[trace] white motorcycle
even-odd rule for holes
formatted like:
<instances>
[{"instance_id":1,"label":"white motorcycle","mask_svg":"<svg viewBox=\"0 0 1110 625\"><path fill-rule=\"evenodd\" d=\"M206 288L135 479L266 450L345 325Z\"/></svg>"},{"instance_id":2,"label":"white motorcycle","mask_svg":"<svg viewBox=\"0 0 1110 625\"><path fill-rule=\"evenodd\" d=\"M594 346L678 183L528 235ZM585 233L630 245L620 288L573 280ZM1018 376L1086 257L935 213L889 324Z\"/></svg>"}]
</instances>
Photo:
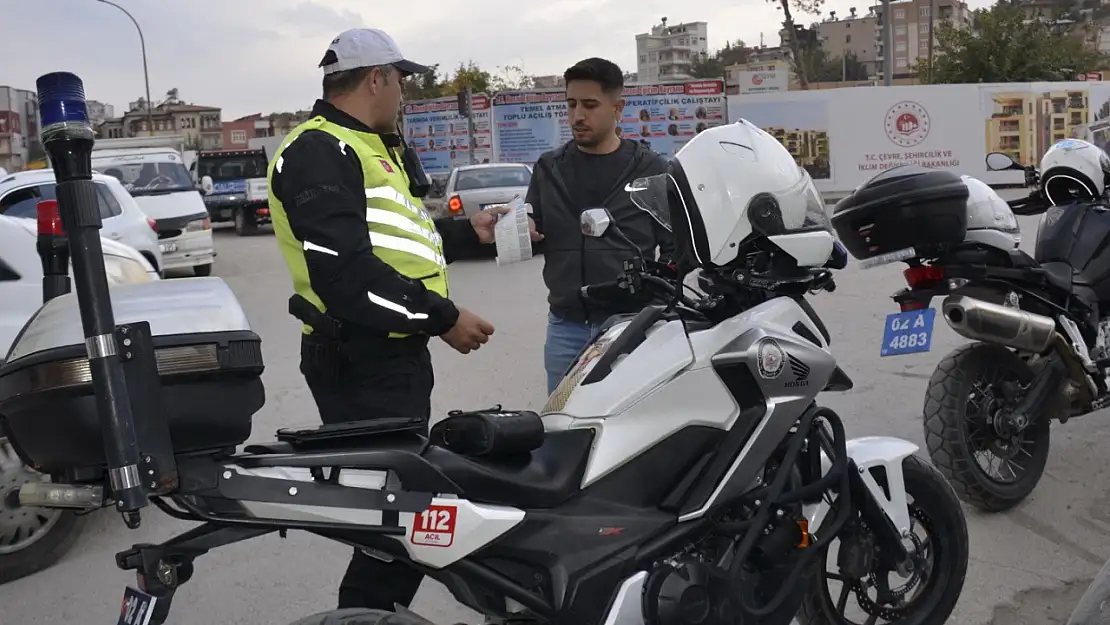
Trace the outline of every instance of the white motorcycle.
<instances>
[{"instance_id":1,"label":"white motorcycle","mask_svg":"<svg viewBox=\"0 0 1110 625\"><path fill-rule=\"evenodd\" d=\"M213 548L274 532L299 529L355 546L378 558L403 561L445 584L459 601L497 623L576 625L785 625L797 616L805 623L842 624L851 594L871 624L879 618L905 625L939 625L947 620L962 590L969 555L964 515L950 487L936 471L913 455L918 446L896 438L868 437L847 441L840 417L814 402L818 392L853 387L829 350L829 333L802 295L834 287L829 268L786 279L702 273L702 292L689 297L667 267L635 258L618 282L584 289L585 297L626 297L662 300L633 316L615 318L578 359L540 414L497 410L452 414L422 437L419 422L363 422L278 433L278 442L234 450L249 437L251 417L263 404L261 344L227 285L217 278L154 282L112 289L117 341L135 425L136 464L122 467L116 416L94 392L88 357L102 348L83 337L81 320L93 318L90 302L109 302L107 288L53 299L25 326L0 374L0 420L24 461L55 477L54 482L28 485L17 493L22 505L87 509L112 505L133 528L147 499L170 515L204 524L158 545L140 544L116 556L119 567L137 572L140 587L125 589L123 623L162 624L175 590L192 576L194 559ZM347 610L310 617L299 623L426 623L416 615ZM583 213L583 231L595 237L621 235L603 208ZM838 540L835 571L825 570L833 540ZM772 255L748 263L755 270L767 269Z\"/></svg>"}]
</instances>

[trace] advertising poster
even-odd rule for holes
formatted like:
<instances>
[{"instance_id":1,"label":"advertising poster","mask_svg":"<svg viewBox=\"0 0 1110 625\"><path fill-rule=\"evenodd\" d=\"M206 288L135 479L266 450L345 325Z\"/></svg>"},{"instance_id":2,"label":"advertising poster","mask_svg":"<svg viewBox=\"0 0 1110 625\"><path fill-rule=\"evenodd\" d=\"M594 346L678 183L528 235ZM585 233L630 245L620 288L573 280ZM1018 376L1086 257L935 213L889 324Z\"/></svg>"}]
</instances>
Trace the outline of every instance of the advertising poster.
<instances>
[{"instance_id":1,"label":"advertising poster","mask_svg":"<svg viewBox=\"0 0 1110 625\"><path fill-rule=\"evenodd\" d=\"M726 103L723 80L707 80L679 84L638 85L626 87L624 91L625 106L623 119L618 126L618 132L622 137L646 142L656 153L673 154L694 136L708 128L726 123Z\"/></svg>"},{"instance_id":2,"label":"advertising poster","mask_svg":"<svg viewBox=\"0 0 1110 625\"><path fill-rule=\"evenodd\" d=\"M796 162L807 170L816 183L831 180L832 176L829 128L828 102L823 99L769 102L743 98L730 113L732 119L742 118L759 127L780 141L794 157Z\"/></svg>"},{"instance_id":3,"label":"advertising poster","mask_svg":"<svg viewBox=\"0 0 1110 625\"><path fill-rule=\"evenodd\" d=\"M496 162L534 164L543 153L563 144L570 140L571 136L567 121L566 93L563 89L508 92L498 94L493 98L492 121L496 135Z\"/></svg>"},{"instance_id":4,"label":"advertising poster","mask_svg":"<svg viewBox=\"0 0 1110 625\"><path fill-rule=\"evenodd\" d=\"M456 167L470 163L467 142L467 120L458 114L457 97L451 97L409 103L404 106L403 116L404 131L407 143L418 153L423 166L427 174L448 174ZM472 99L472 111L473 137L475 144L474 163L490 162L492 155L492 144L489 99L483 94L475 94Z\"/></svg>"}]
</instances>

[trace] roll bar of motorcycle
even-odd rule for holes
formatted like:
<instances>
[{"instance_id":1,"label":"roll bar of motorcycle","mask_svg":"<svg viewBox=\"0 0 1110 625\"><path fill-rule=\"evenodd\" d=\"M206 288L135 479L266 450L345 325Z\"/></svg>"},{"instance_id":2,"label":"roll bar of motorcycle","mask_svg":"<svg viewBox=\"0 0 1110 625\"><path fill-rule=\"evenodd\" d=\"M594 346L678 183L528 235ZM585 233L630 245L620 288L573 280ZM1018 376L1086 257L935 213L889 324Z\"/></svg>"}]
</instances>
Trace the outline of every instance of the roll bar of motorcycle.
<instances>
[{"instance_id":1,"label":"roll bar of motorcycle","mask_svg":"<svg viewBox=\"0 0 1110 625\"><path fill-rule=\"evenodd\" d=\"M111 497L129 529L141 525L140 510L149 505L148 496L177 489L177 473L166 419L160 407L160 387L149 324L142 322L116 327L102 254L100 231L102 226L96 185L92 181L91 154L95 138L89 119L82 80L69 72L57 72L40 76L36 82L41 121L41 138L55 174L57 205L41 203L40 225L60 220L68 246L57 245L43 238L38 248L45 269L56 275L67 253L72 259L74 281L107 462ZM56 281L45 294L50 297L66 286ZM40 237L61 235L57 226ZM144 415L141 421L135 418L136 413Z\"/></svg>"}]
</instances>

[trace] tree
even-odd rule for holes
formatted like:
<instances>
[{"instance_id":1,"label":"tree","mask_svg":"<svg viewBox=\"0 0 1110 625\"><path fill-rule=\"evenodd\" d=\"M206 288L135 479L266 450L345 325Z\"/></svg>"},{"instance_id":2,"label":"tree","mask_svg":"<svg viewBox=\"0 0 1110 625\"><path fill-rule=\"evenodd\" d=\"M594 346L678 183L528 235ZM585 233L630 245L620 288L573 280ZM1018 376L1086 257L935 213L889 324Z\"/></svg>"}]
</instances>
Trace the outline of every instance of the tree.
<instances>
[{"instance_id":1,"label":"tree","mask_svg":"<svg viewBox=\"0 0 1110 625\"><path fill-rule=\"evenodd\" d=\"M1078 73L1096 70L1104 66L1106 59L1073 30L1058 27L1051 22L1027 19L1021 8L1007 4L998 4L991 8L977 12L979 31L977 35L969 29L957 29L949 22L937 22L936 27L936 42L931 67L927 58L917 64L915 69L922 83L950 83L1023 82L1070 80Z\"/></svg>"},{"instance_id":2,"label":"tree","mask_svg":"<svg viewBox=\"0 0 1110 625\"><path fill-rule=\"evenodd\" d=\"M493 92L522 90L534 88L535 83L534 78L530 75L526 73L522 67L514 65L498 66L498 73L490 77L490 82L489 87Z\"/></svg>"},{"instance_id":3,"label":"tree","mask_svg":"<svg viewBox=\"0 0 1110 625\"><path fill-rule=\"evenodd\" d=\"M415 74L404 78L403 86L404 96L407 101L412 101L437 98L443 96L443 86L440 82L438 70L439 64L431 66L430 71L423 74Z\"/></svg>"},{"instance_id":4,"label":"tree","mask_svg":"<svg viewBox=\"0 0 1110 625\"><path fill-rule=\"evenodd\" d=\"M809 78L805 71L805 62L798 62L803 58L804 47L816 47L816 32L798 26L795 21L795 12L815 15L820 14L825 0L766 0L777 5L777 9L783 11L783 27L784 37L793 57L795 64L795 72L801 89L808 89ZM814 41L810 42L808 37L812 31Z\"/></svg>"},{"instance_id":5,"label":"tree","mask_svg":"<svg viewBox=\"0 0 1110 625\"><path fill-rule=\"evenodd\" d=\"M487 71L483 70L471 60L466 63L461 63L456 69L454 75L445 81L443 85L443 96L455 95L469 87L475 92L483 92L490 93L493 76Z\"/></svg>"},{"instance_id":6,"label":"tree","mask_svg":"<svg viewBox=\"0 0 1110 625\"><path fill-rule=\"evenodd\" d=\"M710 79L723 77L727 67L731 65L747 63L751 50L747 48L741 39L734 42L730 42L710 56L697 59L691 65L690 74L695 78Z\"/></svg>"},{"instance_id":7,"label":"tree","mask_svg":"<svg viewBox=\"0 0 1110 625\"><path fill-rule=\"evenodd\" d=\"M806 72L812 81L817 82L861 81L869 79L869 73L864 65L853 52L849 52L843 57L832 57L822 48L818 48L805 51Z\"/></svg>"}]
</instances>

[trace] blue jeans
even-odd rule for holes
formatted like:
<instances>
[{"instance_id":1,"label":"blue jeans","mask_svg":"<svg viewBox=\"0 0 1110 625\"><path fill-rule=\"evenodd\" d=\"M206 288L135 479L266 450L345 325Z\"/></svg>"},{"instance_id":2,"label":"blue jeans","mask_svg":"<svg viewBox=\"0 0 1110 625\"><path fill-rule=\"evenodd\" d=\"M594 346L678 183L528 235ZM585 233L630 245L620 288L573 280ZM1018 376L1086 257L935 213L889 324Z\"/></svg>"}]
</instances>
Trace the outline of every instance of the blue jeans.
<instances>
[{"instance_id":1,"label":"blue jeans","mask_svg":"<svg viewBox=\"0 0 1110 625\"><path fill-rule=\"evenodd\" d=\"M570 321L557 316L549 312L544 351L544 361L547 378L548 394L553 392L579 354L591 341L600 329L600 325Z\"/></svg>"}]
</instances>

